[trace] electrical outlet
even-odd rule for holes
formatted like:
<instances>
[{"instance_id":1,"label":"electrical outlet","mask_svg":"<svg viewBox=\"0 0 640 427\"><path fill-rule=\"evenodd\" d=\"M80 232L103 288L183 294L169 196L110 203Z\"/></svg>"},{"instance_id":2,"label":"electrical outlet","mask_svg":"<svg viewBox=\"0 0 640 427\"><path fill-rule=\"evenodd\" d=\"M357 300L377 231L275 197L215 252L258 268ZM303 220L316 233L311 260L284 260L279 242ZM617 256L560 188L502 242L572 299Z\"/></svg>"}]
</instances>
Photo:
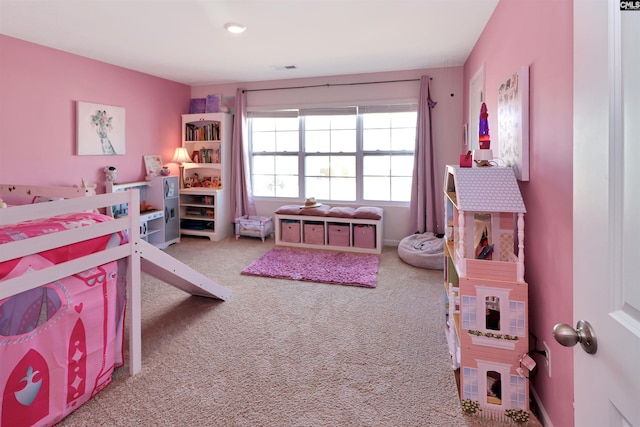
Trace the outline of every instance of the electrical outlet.
<instances>
[{"instance_id":1,"label":"electrical outlet","mask_svg":"<svg viewBox=\"0 0 640 427\"><path fill-rule=\"evenodd\" d=\"M544 350L546 354L545 353L545 357L544 364L546 369L549 377L551 377L551 356L549 347L546 342L543 341Z\"/></svg>"}]
</instances>

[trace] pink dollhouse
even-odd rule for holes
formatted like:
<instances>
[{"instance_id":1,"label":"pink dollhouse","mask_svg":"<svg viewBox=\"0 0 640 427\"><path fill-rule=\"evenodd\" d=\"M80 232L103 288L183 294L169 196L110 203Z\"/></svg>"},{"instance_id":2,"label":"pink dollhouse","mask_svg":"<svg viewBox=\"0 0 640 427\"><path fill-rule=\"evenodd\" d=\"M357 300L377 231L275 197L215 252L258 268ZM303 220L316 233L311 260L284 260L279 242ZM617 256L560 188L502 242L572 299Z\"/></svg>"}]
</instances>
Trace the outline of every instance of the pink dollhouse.
<instances>
[{"instance_id":1,"label":"pink dollhouse","mask_svg":"<svg viewBox=\"0 0 640 427\"><path fill-rule=\"evenodd\" d=\"M445 282L447 305L447 332L453 367L459 375L459 392L464 412L487 418L506 421L529 417L529 370L526 366L528 347L528 286L524 279L524 215L526 211L513 170L507 167L482 167L464 168L447 165L444 179L445 219L447 226L445 252Z\"/></svg>"}]
</instances>

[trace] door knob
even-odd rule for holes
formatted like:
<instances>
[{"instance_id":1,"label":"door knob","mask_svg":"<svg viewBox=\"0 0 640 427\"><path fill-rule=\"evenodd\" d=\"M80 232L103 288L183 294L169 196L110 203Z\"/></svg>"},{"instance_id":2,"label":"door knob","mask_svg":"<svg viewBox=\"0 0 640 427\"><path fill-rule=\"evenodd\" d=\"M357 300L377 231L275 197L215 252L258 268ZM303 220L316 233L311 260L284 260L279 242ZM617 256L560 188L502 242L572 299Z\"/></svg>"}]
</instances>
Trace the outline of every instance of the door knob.
<instances>
[{"instance_id":1,"label":"door knob","mask_svg":"<svg viewBox=\"0 0 640 427\"><path fill-rule=\"evenodd\" d=\"M589 322L580 319L575 330L569 325L562 323L556 324L553 329L553 334L557 342L563 346L570 347L580 343L583 349L589 354L595 354L597 350L597 340L593 329Z\"/></svg>"}]
</instances>

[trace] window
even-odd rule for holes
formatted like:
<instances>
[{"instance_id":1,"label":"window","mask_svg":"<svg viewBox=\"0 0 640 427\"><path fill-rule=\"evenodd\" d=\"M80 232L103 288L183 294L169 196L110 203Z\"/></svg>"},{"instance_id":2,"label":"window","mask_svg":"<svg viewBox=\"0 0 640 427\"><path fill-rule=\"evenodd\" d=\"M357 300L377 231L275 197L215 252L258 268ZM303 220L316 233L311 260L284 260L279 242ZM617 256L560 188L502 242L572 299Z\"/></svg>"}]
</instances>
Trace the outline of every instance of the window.
<instances>
[{"instance_id":1,"label":"window","mask_svg":"<svg viewBox=\"0 0 640 427\"><path fill-rule=\"evenodd\" d=\"M298 157L299 153L299 132L297 112L280 112L264 117L257 115L250 119L250 145L252 153L251 159L252 185L254 196L287 197L298 197L299 191L299 185L298 181L299 171Z\"/></svg>"},{"instance_id":2,"label":"window","mask_svg":"<svg viewBox=\"0 0 640 427\"><path fill-rule=\"evenodd\" d=\"M411 189L417 117L416 106L395 106L355 107L259 112L249 112L249 124L251 167L254 197L292 198L298 200L311 197L323 200L364 202L373 201L409 202Z\"/></svg>"},{"instance_id":3,"label":"window","mask_svg":"<svg viewBox=\"0 0 640 427\"><path fill-rule=\"evenodd\" d=\"M304 189L305 197L314 197L321 200L352 201L357 200L357 108L345 108L344 109L308 110L302 112L304 133L302 144L304 148Z\"/></svg>"},{"instance_id":4,"label":"window","mask_svg":"<svg viewBox=\"0 0 640 427\"><path fill-rule=\"evenodd\" d=\"M410 201L412 182L417 115L416 111L395 111L378 112L374 111L363 113L363 200Z\"/></svg>"}]
</instances>

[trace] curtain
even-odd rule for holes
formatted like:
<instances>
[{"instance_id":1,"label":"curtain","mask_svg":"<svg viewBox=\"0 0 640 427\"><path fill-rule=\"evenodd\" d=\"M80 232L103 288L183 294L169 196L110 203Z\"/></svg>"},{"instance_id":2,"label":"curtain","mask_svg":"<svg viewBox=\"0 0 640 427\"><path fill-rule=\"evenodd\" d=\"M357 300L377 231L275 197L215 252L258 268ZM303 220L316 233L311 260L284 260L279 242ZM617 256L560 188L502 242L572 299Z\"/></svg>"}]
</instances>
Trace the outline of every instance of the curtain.
<instances>
[{"instance_id":1,"label":"curtain","mask_svg":"<svg viewBox=\"0 0 640 427\"><path fill-rule=\"evenodd\" d=\"M252 195L248 147L246 142L248 133L247 124L246 99L246 94L243 89L238 88L235 97L236 108L233 129L232 149L231 158L231 174L230 199L234 219L244 215L255 215L256 211Z\"/></svg>"},{"instance_id":2,"label":"curtain","mask_svg":"<svg viewBox=\"0 0 640 427\"><path fill-rule=\"evenodd\" d=\"M436 104L430 97L430 77L425 75L420 78L420 96L418 106L418 113L416 133L416 142L414 158L414 167L410 207L410 226L409 233L422 233L429 231L437 234L443 232L437 227L445 213L438 211L439 201L443 196L441 191L437 191L436 184L437 163L435 157L432 135L431 110Z\"/></svg>"}]
</instances>

